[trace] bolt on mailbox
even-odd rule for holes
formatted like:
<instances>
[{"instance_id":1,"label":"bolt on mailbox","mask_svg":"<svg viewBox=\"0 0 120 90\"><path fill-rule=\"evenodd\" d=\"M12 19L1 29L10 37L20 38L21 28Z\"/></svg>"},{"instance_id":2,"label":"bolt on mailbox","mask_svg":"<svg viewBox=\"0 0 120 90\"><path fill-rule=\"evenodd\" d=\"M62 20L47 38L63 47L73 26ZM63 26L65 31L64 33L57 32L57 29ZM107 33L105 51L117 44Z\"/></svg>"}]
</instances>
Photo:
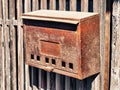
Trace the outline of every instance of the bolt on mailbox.
<instances>
[{"instance_id":1,"label":"bolt on mailbox","mask_svg":"<svg viewBox=\"0 0 120 90\"><path fill-rule=\"evenodd\" d=\"M24 39L24 43L25 59L26 64L51 72L53 72L72 77L79 79L83 79L98 73L100 72L100 43L99 18L99 14L95 13L67 11L44 10L43 10L37 10L39 11L30 12L23 14L22 18L23 18Z\"/></svg>"}]
</instances>

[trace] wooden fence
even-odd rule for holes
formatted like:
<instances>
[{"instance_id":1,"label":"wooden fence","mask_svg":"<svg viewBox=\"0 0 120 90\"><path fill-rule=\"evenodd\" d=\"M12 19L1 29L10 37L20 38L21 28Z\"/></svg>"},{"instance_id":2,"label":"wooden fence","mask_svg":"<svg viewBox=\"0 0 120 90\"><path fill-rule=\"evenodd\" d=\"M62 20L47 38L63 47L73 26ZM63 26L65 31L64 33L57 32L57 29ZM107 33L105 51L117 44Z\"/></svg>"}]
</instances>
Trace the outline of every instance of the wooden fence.
<instances>
[{"instance_id":1,"label":"wooden fence","mask_svg":"<svg viewBox=\"0 0 120 90\"><path fill-rule=\"evenodd\" d=\"M110 19L110 12L108 12L107 17L108 19L106 19L106 6L107 5L106 1L108 2L109 0L0 0L0 90L107 90L109 87L109 53L108 55L109 49L109 33L110 28L104 28L106 27L110 27L109 21ZM100 33L101 39L100 37L101 43L101 50L100 48L101 56L101 72L97 75L95 75L84 80L79 80L65 76L53 73L46 72L42 70L32 67L30 67L24 63L23 41L23 33L21 17L22 13L26 12L30 12L39 9L49 9L75 11L93 12L97 12L100 13ZM105 23L106 20L109 22L107 24ZM106 34L105 32L107 32L107 36Z\"/></svg>"}]
</instances>

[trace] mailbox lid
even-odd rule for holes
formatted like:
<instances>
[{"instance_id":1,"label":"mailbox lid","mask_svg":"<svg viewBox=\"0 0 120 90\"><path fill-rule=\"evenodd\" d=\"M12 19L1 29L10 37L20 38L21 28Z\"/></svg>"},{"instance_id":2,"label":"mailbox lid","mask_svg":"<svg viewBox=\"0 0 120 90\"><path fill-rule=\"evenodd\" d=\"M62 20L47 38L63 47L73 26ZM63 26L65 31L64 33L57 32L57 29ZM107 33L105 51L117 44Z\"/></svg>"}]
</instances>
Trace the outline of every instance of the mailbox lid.
<instances>
[{"instance_id":1,"label":"mailbox lid","mask_svg":"<svg viewBox=\"0 0 120 90\"><path fill-rule=\"evenodd\" d=\"M23 17L21 18L26 19L40 20L51 21L60 22L69 23L76 24L87 19L89 18L87 17L92 17L96 15L98 15L98 13L84 12L69 11L64 11L50 10L39 10L37 11L25 13L21 16Z\"/></svg>"}]
</instances>

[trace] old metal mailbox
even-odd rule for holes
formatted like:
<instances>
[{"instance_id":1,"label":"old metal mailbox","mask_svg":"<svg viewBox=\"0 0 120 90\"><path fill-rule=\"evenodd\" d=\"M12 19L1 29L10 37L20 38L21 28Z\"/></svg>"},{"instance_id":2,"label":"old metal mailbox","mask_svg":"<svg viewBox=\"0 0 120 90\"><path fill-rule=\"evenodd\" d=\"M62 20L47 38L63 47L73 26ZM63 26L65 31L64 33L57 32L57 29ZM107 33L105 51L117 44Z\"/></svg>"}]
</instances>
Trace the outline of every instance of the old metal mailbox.
<instances>
[{"instance_id":1,"label":"old metal mailbox","mask_svg":"<svg viewBox=\"0 0 120 90\"><path fill-rule=\"evenodd\" d=\"M23 14L22 18L23 18L24 38L24 44L25 58L26 64L43 69L47 71L54 72L72 77L80 79L83 79L100 72L100 41L99 20L99 14L95 13L79 12L69 11L65 11L45 10L38 10L40 11L36 11Z\"/></svg>"}]
</instances>

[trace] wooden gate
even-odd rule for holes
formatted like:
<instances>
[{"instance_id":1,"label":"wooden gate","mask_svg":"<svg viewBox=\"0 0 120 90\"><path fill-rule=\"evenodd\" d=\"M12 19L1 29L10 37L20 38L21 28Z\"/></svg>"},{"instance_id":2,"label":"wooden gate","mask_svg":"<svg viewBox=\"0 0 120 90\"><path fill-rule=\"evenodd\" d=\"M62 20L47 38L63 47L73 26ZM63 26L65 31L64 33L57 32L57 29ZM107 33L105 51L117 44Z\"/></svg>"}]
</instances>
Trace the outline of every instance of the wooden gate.
<instances>
[{"instance_id":1,"label":"wooden gate","mask_svg":"<svg viewBox=\"0 0 120 90\"><path fill-rule=\"evenodd\" d=\"M0 90L107 90L109 86L108 84L109 78L108 71L109 73L109 53L108 55L109 49L109 45L108 47L109 41L109 29L105 29L106 23L105 25L106 15L106 0L0 0ZM100 21L101 49L100 48L101 56L101 70L100 74L96 75L93 76L81 81L76 79L61 75L53 73L46 72L42 70L32 67L27 66L24 62L23 41L23 33L21 17L22 13L34 11L41 9L49 9L60 10L75 11L92 12L96 12L100 13ZM106 35L105 32L107 32L108 36L107 44L105 44L105 39ZM108 21L107 27L110 27ZM110 12L108 14L108 18L110 18L109 14Z\"/></svg>"}]
</instances>

